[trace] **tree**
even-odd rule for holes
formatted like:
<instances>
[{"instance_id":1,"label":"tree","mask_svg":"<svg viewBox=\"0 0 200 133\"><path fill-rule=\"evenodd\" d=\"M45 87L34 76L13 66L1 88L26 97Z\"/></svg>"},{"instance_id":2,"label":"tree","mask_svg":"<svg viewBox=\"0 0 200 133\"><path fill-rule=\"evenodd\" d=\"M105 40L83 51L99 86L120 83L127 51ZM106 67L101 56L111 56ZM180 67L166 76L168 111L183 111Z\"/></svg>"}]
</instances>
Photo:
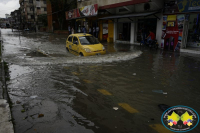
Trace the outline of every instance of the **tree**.
<instances>
[{"instance_id":1,"label":"tree","mask_svg":"<svg viewBox=\"0 0 200 133\"><path fill-rule=\"evenodd\" d=\"M59 25L61 31L63 28L63 24L66 17L65 16L65 12L73 9L77 8L77 0L48 0L51 2L52 8L52 14L54 14L58 17L57 18Z\"/></svg>"}]
</instances>

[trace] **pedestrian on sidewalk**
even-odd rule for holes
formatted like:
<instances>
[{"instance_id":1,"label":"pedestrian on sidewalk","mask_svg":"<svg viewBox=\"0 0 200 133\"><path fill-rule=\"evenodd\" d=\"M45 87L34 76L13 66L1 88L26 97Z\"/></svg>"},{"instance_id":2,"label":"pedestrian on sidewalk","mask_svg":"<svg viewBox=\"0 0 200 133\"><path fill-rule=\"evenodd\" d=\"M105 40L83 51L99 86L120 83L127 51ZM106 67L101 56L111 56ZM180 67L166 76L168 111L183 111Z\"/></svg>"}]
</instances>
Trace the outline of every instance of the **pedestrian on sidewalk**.
<instances>
[{"instance_id":1,"label":"pedestrian on sidewalk","mask_svg":"<svg viewBox=\"0 0 200 133\"><path fill-rule=\"evenodd\" d=\"M92 34L92 30L90 26L89 29L89 34Z\"/></svg>"},{"instance_id":2,"label":"pedestrian on sidewalk","mask_svg":"<svg viewBox=\"0 0 200 133\"><path fill-rule=\"evenodd\" d=\"M96 38L98 38L99 31L99 27L97 25L96 30Z\"/></svg>"},{"instance_id":3,"label":"pedestrian on sidewalk","mask_svg":"<svg viewBox=\"0 0 200 133\"><path fill-rule=\"evenodd\" d=\"M83 33L86 33L86 29L84 25L82 29Z\"/></svg>"},{"instance_id":4,"label":"pedestrian on sidewalk","mask_svg":"<svg viewBox=\"0 0 200 133\"><path fill-rule=\"evenodd\" d=\"M71 33L71 28L69 24L68 28L69 36Z\"/></svg>"},{"instance_id":5,"label":"pedestrian on sidewalk","mask_svg":"<svg viewBox=\"0 0 200 133\"><path fill-rule=\"evenodd\" d=\"M96 35L95 31L95 27L93 27L93 36L95 36Z\"/></svg>"}]
</instances>

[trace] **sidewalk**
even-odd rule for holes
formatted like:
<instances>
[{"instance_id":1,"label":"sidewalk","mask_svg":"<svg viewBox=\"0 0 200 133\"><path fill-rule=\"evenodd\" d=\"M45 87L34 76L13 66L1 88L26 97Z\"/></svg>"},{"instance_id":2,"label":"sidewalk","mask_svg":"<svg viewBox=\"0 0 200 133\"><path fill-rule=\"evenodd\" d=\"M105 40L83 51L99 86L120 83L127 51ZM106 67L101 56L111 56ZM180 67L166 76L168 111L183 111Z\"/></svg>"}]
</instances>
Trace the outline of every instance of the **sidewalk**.
<instances>
[{"instance_id":1,"label":"sidewalk","mask_svg":"<svg viewBox=\"0 0 200 133\"><path fill-rule=\"evenodd\" d=\"M180 49L180 52L187 53L196 54L200 54L200 48L187 48L185 49Z\"/></svg>"},{"instance_id":2,"label":"sidewalk","mask_svg":"<svg viewBox=\"0 0 200 133\"><path fill-rule=\"evenodd\" d=\"M13 126L11 119L11 114L10 110L9 105L7 102L7 100L1 99L0 100L0 133L14 133Z\"/></svg>"},{"instance_id":3,"label":"sidewalk","mask_svg":"<svg viewBox=\"0 0 200 133\"><path fill-rule=\"evenodd\" d=\"M2 56L1 51L2 49L1 44L2 46L1 42L2 44L1 37L1 30L0 33L0 61L1 59L0 68L0 133L14 133L13 124L11 120L11 114L9 105L7 101L8 100L2 99L4 98L3 94L4 96L3 83L3 79L4 77L2 65Z\"/></svg>"}]
</instances>

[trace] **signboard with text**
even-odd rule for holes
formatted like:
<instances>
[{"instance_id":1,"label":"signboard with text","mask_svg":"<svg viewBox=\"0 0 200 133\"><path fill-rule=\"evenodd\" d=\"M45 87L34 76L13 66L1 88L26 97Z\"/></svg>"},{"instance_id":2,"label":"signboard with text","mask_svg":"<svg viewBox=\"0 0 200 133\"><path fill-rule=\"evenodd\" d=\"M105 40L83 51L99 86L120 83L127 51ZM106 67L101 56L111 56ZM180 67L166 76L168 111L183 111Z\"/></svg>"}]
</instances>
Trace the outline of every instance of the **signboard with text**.
<instances>
[{"instance_id":1,"label":"signboard with text","mask_svg":"<svg viewBox=\"0 0 200 133\"><path fill-rule=\"evenodd\" d=\"M200 10L200 0L179 0L175 1L165 2L165 6L164 11L165 14L174 13L180 13L195 12L199 12Z\"/></svg>"},{"instance_id":2,"label":"signboard with text","mask_svg":"<svg viewBox=\"0 0 200 133\"><path fill-rule=\"evenodd\" d=\"M98 4L94 4L92 5L84 6L84 7L76 9L71 10L66 12L66 20L76 18L87 16L96 16L98 13Z\"/></svg>"}]
</instances>

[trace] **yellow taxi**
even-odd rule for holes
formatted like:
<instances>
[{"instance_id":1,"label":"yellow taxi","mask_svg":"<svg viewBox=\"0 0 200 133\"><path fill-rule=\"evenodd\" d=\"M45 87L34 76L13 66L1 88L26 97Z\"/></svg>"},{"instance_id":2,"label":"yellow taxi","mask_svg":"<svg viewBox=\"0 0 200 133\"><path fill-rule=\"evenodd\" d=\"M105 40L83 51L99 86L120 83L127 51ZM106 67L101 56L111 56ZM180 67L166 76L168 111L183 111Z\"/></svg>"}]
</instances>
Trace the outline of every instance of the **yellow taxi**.
<instances>
[{"instance_id":1,"label":"yellow taxi","mask_svg":"<svg viewBox=\"0 0 200 133\"><path fill-rule=\"evenodd\" d=\"M66 47L67 51L68 51L76 55L85 56L97 55L101 55L106 54L106 51L104 46L99 42L97 38L96 38L90 34L83 33L79 33L77 34L73 34L69 35L69 36L66 41Z\"/></svg>"}]
</instances>

